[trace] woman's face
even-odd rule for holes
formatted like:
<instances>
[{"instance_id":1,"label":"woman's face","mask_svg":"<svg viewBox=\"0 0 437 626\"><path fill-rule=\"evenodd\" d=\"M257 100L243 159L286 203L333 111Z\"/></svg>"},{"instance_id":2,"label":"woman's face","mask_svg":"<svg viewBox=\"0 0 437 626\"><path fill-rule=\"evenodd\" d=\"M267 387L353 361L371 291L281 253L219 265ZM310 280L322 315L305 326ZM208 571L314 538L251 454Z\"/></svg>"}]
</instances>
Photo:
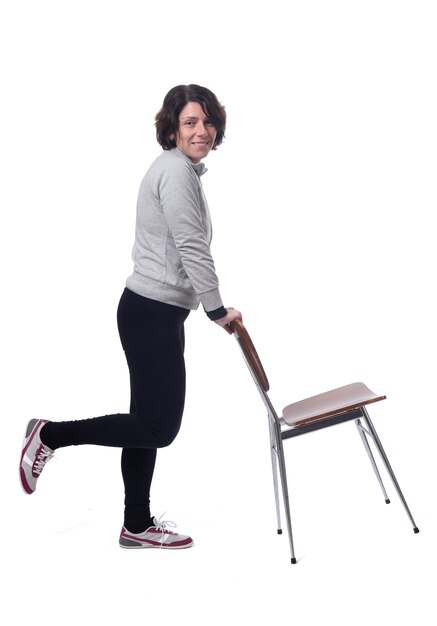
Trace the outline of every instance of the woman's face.
<instances>
[{"instance_id":1,"label":"woman's face","mask_svg":"<svg viewBox=\"0 0 437 626\"><path fill-rule=\"evenodd\" d=\"M206 157L214 144L217 133L215 128L209 118L204 112L201 106L198 102L188 102L182 110L179 116L179 127L175 137L177 147L196 164Z\"/></svg>"}]
</instances>

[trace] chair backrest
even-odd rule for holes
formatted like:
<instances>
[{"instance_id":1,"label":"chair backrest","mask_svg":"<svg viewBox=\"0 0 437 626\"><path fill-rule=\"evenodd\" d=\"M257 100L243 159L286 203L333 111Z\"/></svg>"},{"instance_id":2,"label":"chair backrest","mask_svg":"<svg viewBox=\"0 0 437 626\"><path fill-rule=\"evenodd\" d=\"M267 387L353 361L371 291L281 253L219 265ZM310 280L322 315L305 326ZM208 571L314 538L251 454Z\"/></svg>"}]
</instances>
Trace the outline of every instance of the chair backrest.
<instances>
[{"instance_id":1,"label":"chair backrest","mask_svg":"<svg viewBox=\"0 0 437 626\"><path fill-rule=\"evenodd\" d=\"M230 323L230 325L239 344L249 369L253 377L258 384L262 391L267 392L270 388L268 379L265 373L263 366L251 339L242 321L237 319Z\"/></svg>"}]
</instances>

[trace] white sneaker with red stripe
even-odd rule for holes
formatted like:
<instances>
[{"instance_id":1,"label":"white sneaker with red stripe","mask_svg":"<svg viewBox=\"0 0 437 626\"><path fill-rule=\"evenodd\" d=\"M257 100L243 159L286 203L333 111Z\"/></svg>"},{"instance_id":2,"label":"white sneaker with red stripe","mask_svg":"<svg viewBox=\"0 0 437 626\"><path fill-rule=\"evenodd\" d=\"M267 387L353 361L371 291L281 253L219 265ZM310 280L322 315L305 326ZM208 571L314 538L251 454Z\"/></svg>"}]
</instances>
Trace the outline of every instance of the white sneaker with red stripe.
<instances>
[{"instance_id":1,"label":"white sneaker with red stripe","mask_svg":"<svg viewBox=\"0 0 437 626\"><path fill-rule=\"evenodd\" d=\"M47 420L32 419L28 423L22 449L20 464L20 479L22 487L27 494L32 494L36 488L36 483L45 465L54 455L54 451L43 444L40 438L40 432Z\"/></svg>"},{"instance_id":2,"label":"white sneaker with red stripe","mask_svg":"<svg viewBox=\"0 0 437 626\"><path fill-rule=\"evenodd\" d=\"M171 521L161 521L162 516L158 519L153 517L153 526L151 526L141 533L131 533L123 526L120 536L119 543L120 547L129 549L144 548L182 549L191 547L194 543L191 537L168 530L169 526L173 528L177 526Z\"/></svg>"}]
</instances>

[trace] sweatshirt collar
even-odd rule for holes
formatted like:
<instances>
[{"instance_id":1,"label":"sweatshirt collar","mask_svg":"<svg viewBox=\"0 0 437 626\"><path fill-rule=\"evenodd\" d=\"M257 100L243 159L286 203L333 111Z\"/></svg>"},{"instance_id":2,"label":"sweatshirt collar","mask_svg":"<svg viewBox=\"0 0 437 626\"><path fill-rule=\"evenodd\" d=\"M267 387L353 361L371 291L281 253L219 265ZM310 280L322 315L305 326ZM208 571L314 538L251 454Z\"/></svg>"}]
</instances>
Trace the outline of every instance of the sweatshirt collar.
<instances>
[{"instance_id":1,"label":"sweatshirt collar","mask_svg":"<svg viewBox=\"0 0 437 626\"><path fill-rule=\"evenodd\" d=\"M176 148L178 147L174 148L175 152L179 157L183 158L186 162L190 164L199 177L201 176L208 171L208 170L203 162L195 163L186 155L178 148Z\"/></svg>"}]
</instances>

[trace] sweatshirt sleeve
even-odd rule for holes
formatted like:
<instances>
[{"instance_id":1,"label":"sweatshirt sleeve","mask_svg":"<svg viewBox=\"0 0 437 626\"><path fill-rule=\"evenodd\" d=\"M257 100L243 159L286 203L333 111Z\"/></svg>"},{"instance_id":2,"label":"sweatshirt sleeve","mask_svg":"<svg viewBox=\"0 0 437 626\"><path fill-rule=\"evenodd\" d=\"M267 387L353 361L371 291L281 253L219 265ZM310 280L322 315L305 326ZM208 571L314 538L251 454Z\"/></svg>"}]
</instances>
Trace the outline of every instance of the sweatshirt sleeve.
<instances>
[{"instance_id":1,"label":"sweatshirt sleeve","mask_svg":"<svg viewBox=\"0 0 437 626\"><path fill-rule=\"evenodd\" d=\"M182 162L162 174L159 186L160 202L167 225L175 246L180 256L183 268L187 275L206 312L216 310L223 306L219 288L219 283L211 253L208 234L206 230L205 219L209 220L208 210L204 199L199 178L189 164Z\"/></svg>"}]
</instances>

